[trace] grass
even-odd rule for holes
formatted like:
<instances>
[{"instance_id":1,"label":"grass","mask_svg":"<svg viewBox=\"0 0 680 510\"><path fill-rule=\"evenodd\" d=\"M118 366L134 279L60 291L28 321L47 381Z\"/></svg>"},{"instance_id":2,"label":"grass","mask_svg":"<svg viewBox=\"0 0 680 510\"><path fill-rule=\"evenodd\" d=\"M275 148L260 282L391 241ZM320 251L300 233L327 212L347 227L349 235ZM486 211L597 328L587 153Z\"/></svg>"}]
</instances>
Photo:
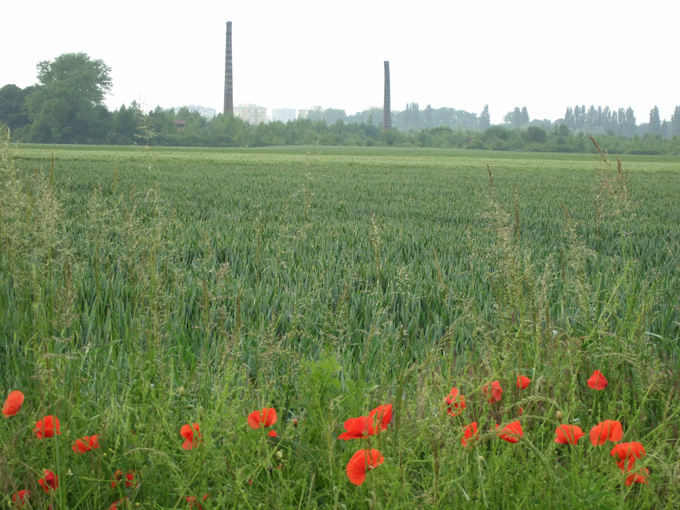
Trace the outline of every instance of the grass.
<instances>
[{"instance_id":1,"label":"grass","mask_svg":"<svg viewBox=\"0 0 680 510\"><path fill-rule=\"evenodd\" d=\"M291 148L247 150L143 149L37 146L5 146L0 187L0 392L21 389L27 398L19 414L0 422L0 495L8 502L19 489L30 489L32 508L106 508L120 499L144 508L189 508L186 497L209 495L203 508L676 508L679 502L677 456L680 424L678 352L679 290L677 249L680 241L680 167L674 158L627 157L620 168L607 157L395 149ZM576 447L554 444L555 429L560 423L581 425L585 433L604 419L620 420L626 441L641 441L648 454L635 464L649 469L649 484L627 485L610 454L613 442L594 448L585 436ZM338 441L344 420L363 415L380 404L392 404L395 414L387 430L367 440ZM365 442L386 458L358 488L349 482L344 465ZM265 407L277 408L276 439L246 425L247 414ZM62 434L39 441L31 430L48 413L60 417ZM516 445L499 440L493 428L520 419L525 435ZM451 418L442 400L455 385L467 397L463 414ZM181 425L199 423L203 442L190 452L182 449ZM100 433L100 448L79 456L70 449L76 438ZM460 446L463 428L476 420L481 438L471 450ZM117 470L136 473L136 487L111 489L110 481ZM59 476L59 490L45 494L36 481L50 468ZM500 403L489 405L481 387L497 379L504 390ZM597 368L607 376L609 387L596 393L585 382ZM514 384L518 373L533 379L521 394Z\"/></svg>"}]
</instances>

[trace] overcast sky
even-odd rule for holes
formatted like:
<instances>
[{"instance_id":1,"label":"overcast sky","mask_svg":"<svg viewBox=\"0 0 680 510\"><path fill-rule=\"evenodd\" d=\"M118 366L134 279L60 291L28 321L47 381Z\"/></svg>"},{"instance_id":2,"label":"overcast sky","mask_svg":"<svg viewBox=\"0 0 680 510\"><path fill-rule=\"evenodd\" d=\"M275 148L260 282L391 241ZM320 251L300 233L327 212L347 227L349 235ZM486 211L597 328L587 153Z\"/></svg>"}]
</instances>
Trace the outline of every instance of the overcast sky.
<instances>
[{"instance_id":1,"label":"overcast sky","mask_svg":"<svg viewBox=\"0 0 680 510\"><path fill-rule=\"evenodd\" d=\"M488 103L494 124L516 106L527 106L531 118L561 118L569 105L633 107L638 123L648 122L650 110L657 104L662 118L670 120L674 107L680 103L676 6L668 0L637 2L598 0L541 1L517 0L456 0L404 2L373 0L331 2L299 0L185 1L120 0L109 3L65 0L61 1L6 1L2 8L0 87L11 82L23 88L36 82L36 63L70 52L85 52L93 59L102 59L112 69L113 89L106 102L111 110L137 99L148 108L196 104L223 110L226 21L233 22L234 104L253 103L270 108L308 108L313 105L343 109L349 114L383 104L383 60L390 60L393 110L403 110L408 102L417 102L422 107L451 107L477 113Z\"/></svg>"}]
</instances>

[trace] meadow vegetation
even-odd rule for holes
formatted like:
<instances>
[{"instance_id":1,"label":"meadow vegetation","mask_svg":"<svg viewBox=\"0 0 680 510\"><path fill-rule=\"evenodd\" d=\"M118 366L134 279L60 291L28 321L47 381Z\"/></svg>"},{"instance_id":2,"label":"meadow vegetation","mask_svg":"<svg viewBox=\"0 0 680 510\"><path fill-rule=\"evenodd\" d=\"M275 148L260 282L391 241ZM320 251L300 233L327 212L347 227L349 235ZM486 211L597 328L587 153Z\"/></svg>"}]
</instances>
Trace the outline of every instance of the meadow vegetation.
<instances>
[{"instance_id":1,"label":"meadow vegetation","mask_svg":"<svg viewBox=\"0 0 680 510\"><path fill-rule=\"evenodd\" d=\"M0 498L8 505L29 508L416 508L677 508L680 503L679 323L680 319L680 163L669 157L568 155L384 148L304 147L250 150L13 146L5 140L0 173L0 402L17 389L26 397L16 414L0 419ZM49 416L58 417L60 429L47 425ZM576 428L586 435L573 445Z\"/></svg>"}]
</instances>

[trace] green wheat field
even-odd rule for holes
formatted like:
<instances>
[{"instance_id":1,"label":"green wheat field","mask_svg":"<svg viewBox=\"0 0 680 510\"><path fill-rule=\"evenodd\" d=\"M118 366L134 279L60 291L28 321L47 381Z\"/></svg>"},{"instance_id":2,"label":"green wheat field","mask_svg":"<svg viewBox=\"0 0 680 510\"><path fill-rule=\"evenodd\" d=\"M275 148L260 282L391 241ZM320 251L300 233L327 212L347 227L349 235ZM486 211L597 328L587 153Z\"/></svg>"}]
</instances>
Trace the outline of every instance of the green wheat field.
<instances>
[{"instance_id":1,"label":"green wheat field","mask_svg":"<svg viewBox=\"0 0 680 510\"><path fill-rule=\"evenodd\" d=\"M307 147L233 150L38 146L3 144L0 168L0 405L14 390L24 394L24 403L0 416L0 504L3 508L62 509L182 508L485 509L674 509L680 507L680 159L672 157L626 156L620 163L603 149L599 156L413 149ZM578 426L585 436L573 444L557 443L559 426ZM354 439L338 439L360 416L367 425ZM593 389L589 381L596 369L607 379L605 389ZM622 437L603 431L602 422L621 424ZM486 391L495 380L502 390L499 401ZM523 390L516 383L520 374L532 380ZM59 420L59 430L46 426L48 415ZM277 410L275 423L263 419L270 408ZM365 449L367 462L349 461Z\"/></svg>"}]
</instances>

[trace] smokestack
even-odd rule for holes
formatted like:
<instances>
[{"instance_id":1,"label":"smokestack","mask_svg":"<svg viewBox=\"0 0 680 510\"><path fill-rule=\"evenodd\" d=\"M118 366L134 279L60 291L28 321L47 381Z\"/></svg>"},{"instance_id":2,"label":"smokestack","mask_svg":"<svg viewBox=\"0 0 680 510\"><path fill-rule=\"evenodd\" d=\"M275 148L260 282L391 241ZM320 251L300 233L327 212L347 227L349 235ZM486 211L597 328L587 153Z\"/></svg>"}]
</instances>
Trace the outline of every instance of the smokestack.
<instances>
[{"instance_id":1,"label":"smokestack","mask_svg":"<svg viewBox=\"0 0 680 510\"><path fill-rule=\"evenodd\" d=\"M225 79L224 102L224 115L233 116L233 81L232 58L232 24L229 20L226 24L226 42L225 65Z\"/></svg>"},{"instance_id":2,"label":"smokestack","mask_svg":"<svg viewBox=\"0 0 680 510\"><path fill-rule=\"evenodd\" d=\"M389 61L384 61L384 100L383 123L383 131L391 130L391 119L390 84L390 80Z\"/></svg>"}]
</instances>

